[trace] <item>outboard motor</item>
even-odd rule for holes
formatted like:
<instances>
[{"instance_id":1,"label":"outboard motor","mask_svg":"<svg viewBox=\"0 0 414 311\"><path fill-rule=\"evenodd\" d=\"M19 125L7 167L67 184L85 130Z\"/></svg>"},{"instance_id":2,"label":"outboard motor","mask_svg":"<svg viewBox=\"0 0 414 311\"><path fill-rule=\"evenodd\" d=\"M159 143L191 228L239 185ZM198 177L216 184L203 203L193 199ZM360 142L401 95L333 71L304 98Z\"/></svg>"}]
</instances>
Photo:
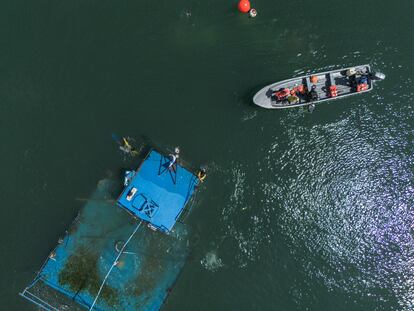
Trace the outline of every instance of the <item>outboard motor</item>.
<instances>
[{"instance_id":1,"label":"outboard motor","mask_svg":"<svg viewBox=\"0 0 414 311\"><path fill-rule=\"evenodd\" d=\"M373 80L380 80L378 81L384 80L386 76L384 76L386 75L380 72L373 72L372 74L371 72L370 78Z\"/></svg>"},{"instance_id":2,"label":"outboard motor","mask_svg":"<svg viewBox=\"0 0 414 311\"><path fill-rule=\"evenodd\" d=\"M308 111L311 113L314 111L316 106L314 106L316 105L312 103L308 105Z\"/></svg>"}]
</instances>

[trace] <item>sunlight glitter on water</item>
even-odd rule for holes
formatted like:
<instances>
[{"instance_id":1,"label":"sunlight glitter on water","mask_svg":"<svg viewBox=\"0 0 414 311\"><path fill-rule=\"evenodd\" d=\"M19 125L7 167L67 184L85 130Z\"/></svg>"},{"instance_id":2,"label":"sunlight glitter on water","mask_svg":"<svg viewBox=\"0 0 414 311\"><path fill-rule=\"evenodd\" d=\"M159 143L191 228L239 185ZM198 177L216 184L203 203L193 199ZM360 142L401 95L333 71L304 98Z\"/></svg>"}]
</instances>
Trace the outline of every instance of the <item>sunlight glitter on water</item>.
<instances>
[{"instance_id":1,"label":"sunlight glitter on water","mask_svg":"<svg viewBox=\"0 0 414 311\"><path fill-rule=\"evenodd\" d=\"M375 296L378 290L387 289L394 293L404 310L413 308L414 289L412 279L414 279L414 264L411 258L414 253L413 227L414 215L412 210L413 202L412 171L413 155L400 152L407 147L406 135L411 130L405 123L396 123L384 129L381 117L374 117L367 109L357 108L364 111L361 120L349 117L330 124L316 125L309 130L299 125L287 125L288 142L286 148L278 149L277 144L269 145L268 154L262 164L278 176L275 180L263 181L263 193L266 198L265 202L271 209L280 204L281 211L276 218L293 252L303 254L297 256L309 274L331 288L337 288L351 292L359 291L362 295ZM377 299L387 299L379 294Z\"/></svg>"}]
</instances>

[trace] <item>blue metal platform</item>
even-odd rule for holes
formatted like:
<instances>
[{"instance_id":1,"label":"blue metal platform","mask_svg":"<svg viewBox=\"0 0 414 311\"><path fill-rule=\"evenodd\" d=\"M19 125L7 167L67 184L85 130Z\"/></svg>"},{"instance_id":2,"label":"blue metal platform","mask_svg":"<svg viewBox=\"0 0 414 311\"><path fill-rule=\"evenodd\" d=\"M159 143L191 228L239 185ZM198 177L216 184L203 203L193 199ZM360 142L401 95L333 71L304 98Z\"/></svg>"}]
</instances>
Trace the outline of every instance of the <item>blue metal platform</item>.
<instances>
[{"instance_id":1,"label":"blue metal platform","mask_svg":"<svg viewBox=\"0 0 414 311\"><path fill-rule=\"evenodd\" d=\"M186 226L177 221L191 198L199 181L197 177L187 169L177 163L171 167L169 158L152 149L133 175L128 186L124 188L117 201L113 200L113 195L120 182L107 179L101 180L96 190L80 212L78 216L54 249L50 254L34 280L20 295L45 310L81 310L90 309L102 311L113 310L141 310L148 311L159 310L170 292L184 265L188 254L188 235ZM141 220L136 222L125 212L114 206L114 202ZM159 230L155 232L140 224L143 220ZM130 200L126 199L133 187L137 190Z\"/></svg>"},{"instance_id":2,"label":"blue metal platform","mask_svg":"<svg viewBox=\"0 0 414 311\"><path fill-rule=\"evenodd\" d=\"M171 230L181 214L199 182L197 177L185 168L177 163L170 167L170 158L163 155L155 150L151 150L147 156L135 173L130 181L129 185L125 187L117 201L118 205L124 208L132 214L147 222L157 229L167 233Z\"/></svg>"}]
</instances>

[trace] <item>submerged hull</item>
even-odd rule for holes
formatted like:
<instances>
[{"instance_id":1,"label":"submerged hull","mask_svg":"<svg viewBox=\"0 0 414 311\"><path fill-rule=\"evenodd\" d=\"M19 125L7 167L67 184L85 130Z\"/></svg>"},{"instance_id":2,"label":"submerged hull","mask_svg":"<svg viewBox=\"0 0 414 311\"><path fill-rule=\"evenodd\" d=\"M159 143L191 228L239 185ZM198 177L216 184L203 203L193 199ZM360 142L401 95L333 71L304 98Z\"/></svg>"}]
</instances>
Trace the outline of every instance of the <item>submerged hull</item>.
<instances>
[{"instance_id":1,"label":"submerged hull","mask_svg":"<svg viewBox=\"0 0 414 311\"><path fill-rule=\"evenodd\" d=\"M286 80L268 85L255 94L252 101L258 106L269 109L280 109L291 108L316 104L327 101L346 97L370 91L373 89L373 80L371 76L372 73L369 65L363 65L361 66L346 68L298 77ZM289 102L287 99L281 100L274 95L278 90L287 89L291 90L303 86L304 90L302 93L297 92L295 96L295 102ZM357 91L357 79L363 76L367 78L366 89ZM336 85L337 95L333 97L328 88L334 85ZM357 73L351 76L346 75L348 70L354 67ZM309 92L312 89L317 95L317 99L312 99ZM316 77L317 82L311 83L311 77Z\"/></svg>"}]
</instances>

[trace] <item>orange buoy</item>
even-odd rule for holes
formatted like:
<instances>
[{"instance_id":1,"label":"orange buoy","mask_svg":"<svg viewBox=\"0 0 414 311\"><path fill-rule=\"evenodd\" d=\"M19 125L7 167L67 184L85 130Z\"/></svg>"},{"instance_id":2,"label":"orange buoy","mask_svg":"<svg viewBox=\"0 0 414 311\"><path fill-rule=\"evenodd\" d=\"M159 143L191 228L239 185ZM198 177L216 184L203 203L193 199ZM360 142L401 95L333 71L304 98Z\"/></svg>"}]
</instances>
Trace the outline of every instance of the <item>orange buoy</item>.
<instances>
[{"instance_id":1,"label":"orange buoy","mask_svg":"<svg viewBox=\"0 0 414 311\"><path fill-rule=\"evenodd\" d=\"M238 4L238 10L243 13L248 13L250 10L250 2L247 0L240 0Z\"/></svg>"}]
</instances>

